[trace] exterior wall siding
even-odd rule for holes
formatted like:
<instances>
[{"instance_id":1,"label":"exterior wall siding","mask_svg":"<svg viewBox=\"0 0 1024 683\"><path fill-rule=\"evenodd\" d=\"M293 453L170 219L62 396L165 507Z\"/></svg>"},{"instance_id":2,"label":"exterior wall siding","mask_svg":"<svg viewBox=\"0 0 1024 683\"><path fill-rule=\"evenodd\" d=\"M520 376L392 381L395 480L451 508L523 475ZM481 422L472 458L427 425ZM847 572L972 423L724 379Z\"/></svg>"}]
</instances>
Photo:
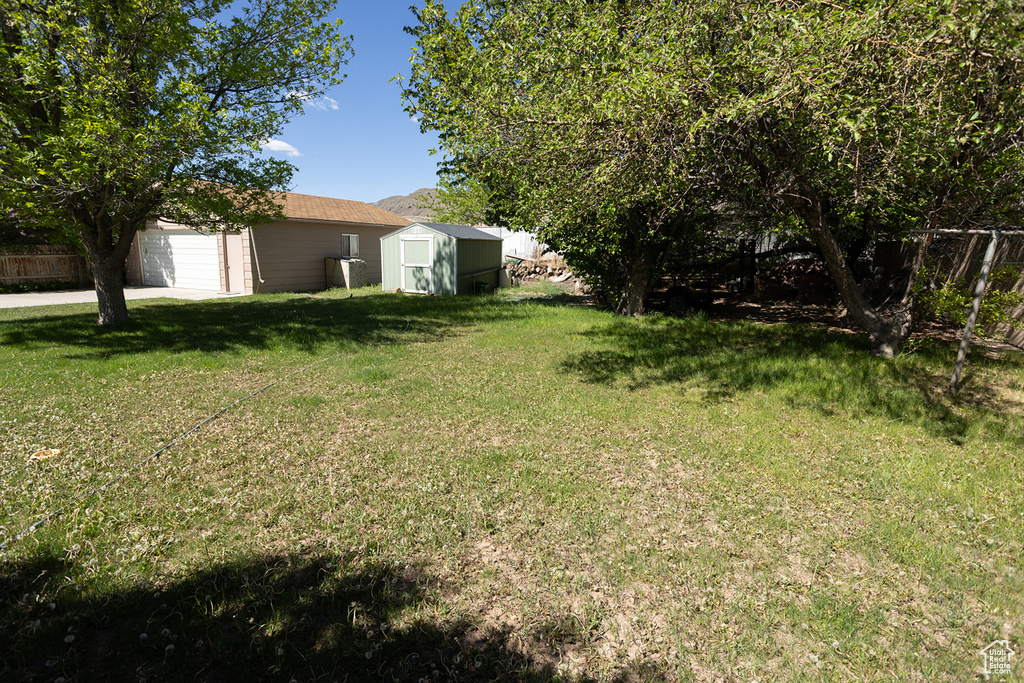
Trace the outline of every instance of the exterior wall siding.
<instances>
[{"instance_id":1,"label":"exterior wall siding","mask_svg":"<svg viewBox=\"0 0 1024 683\"><path fill-rule=\"evenodd\" d=\"M246 229L241 232L242 240L242 247L244 263L244 294L253 294L255 291L255 284L256 280L253 254L252 249L252 238L250 229Z\"/></svg>"},{"instance_id":2,"label":"exterior wall siding","mask_svg":"<svg viewBox=\"0 0 1024 683\"><path fill-rule=\"evenodd\" d=\"M500 268L502 260L501 242L488 240L460 240L458 250L458 274L461 276L492 268Z\"/></svg>"},{"instance_id":3,"label":"exterior wall siding","mask_svg":"<svg viewBox=\"0 0 1024 683\"><path fill-rule=\"evenodd\" d=\"M126 262L126 281L129 286L140 286L142 282L141 250L139 244L140 236L138 231L133 239Z\"/></svg>"},{"instance_id":4,"label":"exterior wall siding","mask_svg":"<svg viewBox=\"0 0 1024 683\"><path fill-rule=\"evenodd\" d=\"M226 250L225 235L221 233L216 236L218 257L218 264L220 291L225 292L229 290L225 266L227 257Z\"/></svg>"},{"instance_id":5,"label":"exterior wall siding","mask_svg":"<svg viewBox=\"0 0 1024 683\"><path fill-rule=\"evenodd\" d=\"M451 294L455 293L454 280L454 258L455 240L445 235L415 225L394 234L381 241L383 270L382 287L385 291L392 291L403 287L403 269L408 277L413 271L403 266L403 238L422 237L430 237L432 254L430 267L434 294ZM406 281L405 289L412 291L419 291L418 287Z\"/></svg>"},{"instance_id":6,"label":"exterior wall siding","mask_svg":"<svg viewBox=\"0 0 1024 683\"><path fill-rule=\"evenodd\" d=\"M326 287L325 258L341 256L342 235L359 235L359 258L366 262L367 281L371 283L382 282L381 238L395 227L340 222L293 219L241 230L242 272L243 293L318 290ZM228 291L231 285L225 236L219 234L216 239L216 263L209 263L209 278L218 283L221 291ZM141 285L147 279L143 267L142 239L137 235L127 260L128 284ZM187 226L182 226L161 221L146 227L151 236L160 232L188 230Z\"/></svg>"},{"instance_id":7,"label":"exterior wall siding","mask_svg":"<svg viewBox=\"0 0 1024 683\"><path fill-rule=\"evenodd\" d=\"M252 259L258 259L259 273L247 271L247 283L253 282L254 291L263 292L318 290L326 287L325 258L341 256L342 234L354 234L359 236L359 258L366 262L366 275L369 283L381 283L381 237L390 230L385 227L290 220L256 227L249 229L250 250L255 249ZM260 275L265 282L258 283Z\"/></svg>"}]
</instances>

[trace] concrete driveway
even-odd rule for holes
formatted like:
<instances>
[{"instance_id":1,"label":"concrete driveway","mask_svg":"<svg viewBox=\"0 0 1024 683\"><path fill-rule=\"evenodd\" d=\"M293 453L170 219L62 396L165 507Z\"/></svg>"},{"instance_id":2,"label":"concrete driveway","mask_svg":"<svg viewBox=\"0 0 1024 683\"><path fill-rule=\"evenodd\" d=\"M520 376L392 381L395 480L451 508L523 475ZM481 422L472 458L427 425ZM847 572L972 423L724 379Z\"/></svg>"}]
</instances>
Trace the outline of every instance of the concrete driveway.
<instances>
[{"instance_id":1,"label":"concrete driveway","mask_svg":"<svg viewBox=\"0 0 1024 683\"><path fill-rule=\"evenodd\" d=\"M70 290L62 291L0 294L0 308L12 308L79 303L97 303L95 290ZM132 300L164 297L178 299L199 300L242 296L236 293L162 287L125 287L125 299Z\"/></svg>"}]
</instances>

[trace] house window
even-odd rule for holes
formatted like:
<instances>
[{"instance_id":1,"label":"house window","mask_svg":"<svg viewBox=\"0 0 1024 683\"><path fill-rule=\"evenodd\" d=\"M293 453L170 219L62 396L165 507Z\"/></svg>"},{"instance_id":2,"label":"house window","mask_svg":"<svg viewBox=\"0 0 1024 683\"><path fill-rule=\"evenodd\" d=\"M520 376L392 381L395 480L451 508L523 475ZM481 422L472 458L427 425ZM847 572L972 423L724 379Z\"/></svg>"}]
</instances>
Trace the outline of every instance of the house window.
<instances>
[{"instance_id":1,"label":"house window","mask_svg":"<svg viewBox=\"0 0 1024 683\"><path fill-rule=\"evenodd\" d=\"M342 234L342 258L355 258L359 256L358 235Z\"/></svg>"}]
</instances>

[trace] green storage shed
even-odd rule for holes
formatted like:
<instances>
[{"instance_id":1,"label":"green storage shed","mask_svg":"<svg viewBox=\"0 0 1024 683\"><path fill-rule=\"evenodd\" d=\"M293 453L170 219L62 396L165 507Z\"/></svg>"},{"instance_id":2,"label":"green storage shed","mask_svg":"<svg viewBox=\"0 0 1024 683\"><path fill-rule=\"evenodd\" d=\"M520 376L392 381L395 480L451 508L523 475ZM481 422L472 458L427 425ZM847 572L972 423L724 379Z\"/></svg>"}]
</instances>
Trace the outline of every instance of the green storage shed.
<instances>
[{"instance_id":1,"label":"green storage shed","mask_svg":"<svg viewBox=\"0 0 1024 683\"><path fill-rule=\"evenodd\" d=\"M499 272L502 267L502 239L470 226L433 223L414 223L381 237L382 286L385 291L401 291L432 294L464 294L492 290L499 285Z\"/></svg>"}]
</instances>

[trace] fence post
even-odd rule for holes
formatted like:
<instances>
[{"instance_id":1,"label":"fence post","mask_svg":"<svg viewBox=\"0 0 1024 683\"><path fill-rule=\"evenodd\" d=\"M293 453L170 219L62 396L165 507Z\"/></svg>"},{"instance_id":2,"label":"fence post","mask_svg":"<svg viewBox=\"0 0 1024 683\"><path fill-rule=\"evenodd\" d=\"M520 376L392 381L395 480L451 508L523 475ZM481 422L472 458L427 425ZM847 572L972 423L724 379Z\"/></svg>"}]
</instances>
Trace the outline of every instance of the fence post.
<instances>
[{"instance_id":1,"label":"fence post","mask_svg":"<svg viewBox=\"0 0 1024 683\"><path fill-rule=\"evenodd\" d=\"M983 296L986 288L988 275L991 269L999 234L997 231L993 231L987 250L975 290L974 297L957 356L949 388L949 393L954 396L957 392L961 374L969 347L974 325L978 316Z\"/></svg>"}]
</instances>

